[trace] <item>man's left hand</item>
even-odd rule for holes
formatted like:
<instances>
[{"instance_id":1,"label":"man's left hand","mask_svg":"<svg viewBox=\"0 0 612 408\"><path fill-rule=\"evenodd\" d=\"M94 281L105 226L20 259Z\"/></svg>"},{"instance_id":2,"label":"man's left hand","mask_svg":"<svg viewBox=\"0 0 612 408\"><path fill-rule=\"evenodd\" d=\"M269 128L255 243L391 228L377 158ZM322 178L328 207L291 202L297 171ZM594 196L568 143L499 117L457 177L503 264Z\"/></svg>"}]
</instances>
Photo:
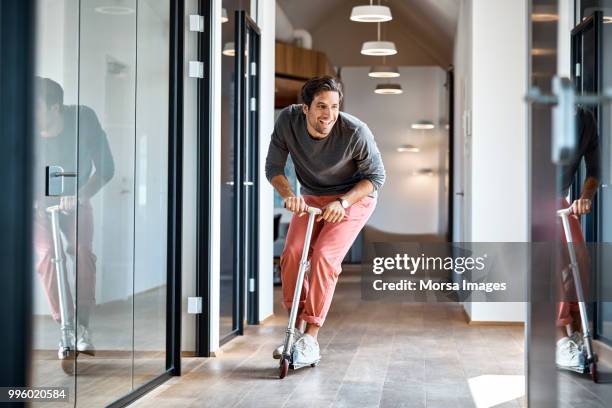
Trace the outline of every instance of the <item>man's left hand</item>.
<instances>
[{"instance_id":1,"label":"man's left hand","mask_svg":"<svg viewBox=\"0 0 612 408\"><path fill-rule=\"evenodd\" d=\"M332 223L336 223L344 220L345 216L345 210L339 201L333 201L327 205L322 209L323 213L317 218L317 222L323 220Z\"/></svg>"},{"instance_id":2,"label":"man's left hand","mask_svg":"<svg viewBox=\"0 0 612 408\"><path fill-rule=\"evenodd\" d=\"M592 203L593 202L589 199L582 199L582 198L574 201L571 206L573 216L577 216L587 214L591 211Z\"/></svg>"}]
</instances>

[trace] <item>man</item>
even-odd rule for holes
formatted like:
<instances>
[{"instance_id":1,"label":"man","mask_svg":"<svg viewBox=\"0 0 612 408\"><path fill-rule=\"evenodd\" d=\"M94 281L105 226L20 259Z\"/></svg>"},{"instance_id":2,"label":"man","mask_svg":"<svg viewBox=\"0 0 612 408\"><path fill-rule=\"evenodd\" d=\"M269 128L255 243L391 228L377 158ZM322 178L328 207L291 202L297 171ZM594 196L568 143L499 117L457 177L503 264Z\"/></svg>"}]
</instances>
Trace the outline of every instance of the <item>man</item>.
<instances>
[{"instance_id":1,"label":"man","mask_svg":"<svg viewBox=\"0 0 612 408\"><path fill-rule=\"evenodd\" d=\"M578 146L571 162L561 168L561 183L562 191L559 203L560 208L570 207L567 197L571 186L583 158L585 163L586 174L580 197L571 204L572 214L569 218L570 229L582 278L582 284L585 291L588 287L588 281L589 261L579 219L580 215L588 214L592 208L592 201L598 189L600 168L599 147L597 131L597 124L592 113L580 107L576 114L576 119L578 135ZM583 340L579 332L581 325L578 304L574 301L568 301L576 298L572 282L571 271L566 270L568 279L563 279L562 287L561 300L558 304L557 323L558 331L556 349L556 365L561 368L581 370L586 363L582 351ZM563 264L568 265L570 260L565 254ZM566 239L564 233L562 239L564 243Z\"/></svg>"},{"instance_id":2,"label":"man","mask_svg":"<svg viewBox=\"0 0 612 408\"><path fill-rule=\"evenodd\" d=\"M56 82L47 78L35 78L35 123L36 133L39 138L36 142L36 184L35 191L34 244L37 257L36 268L47 296L53 319L60 323L60 304L54 252L52 227L46 209L51 206L60 205L59 227L67 243L66 252L77 259L78 285L76 349L80 352L94 354L95 350L89 334L90 314L95 304L96 270L96 257L93 252L93 211L90 200L114 175L114 164L106 135L101 126L94 111L84 106L64 105L62 87ZM45 192L44 173L45 166L58 165L66 172L77 172L77 156L78 160L78 179L64 178L64 191L60 197L48 197ZM68 290L67 309L71 321L74 316L74 303ZM60 343L58 354L59 359L66 358L63 349L73 349L72 344L64 344ZM78 205L78 221L75 215Z\"/></svg>"},{"instance_id":3,"label":"man","mask_svg":"<svg viewBox=\"0 0 612 408\"><path fill-rule=\"evenodd\" d=\"M317 336L330 307L336 283L341 270L341 263L358 234L374 211L378 191L384 183L385 173L381 157L372 134L367 125L355 117L339 111L342 95L341 85L334 77L326 76L311 79L304 84L301 93L303 104L289 106L281 112L276 122L269 147L266 163L266 176L283 200L286 208L293 213L280 263L284 307L291 308L308 218L303 216L307 206L321 208L323 213L317 217L312 236L310 259L310 276L305 279L301 296L298 318L307 324L303 334L298 331L293 360L295 364L306 365L320 361L320 353ZM297 177L301 186L301 197L292 191L283 170L289 153L293 161ZM273 353L274 358L281 358L282 344Z\"/></svg>"}]
</instances>

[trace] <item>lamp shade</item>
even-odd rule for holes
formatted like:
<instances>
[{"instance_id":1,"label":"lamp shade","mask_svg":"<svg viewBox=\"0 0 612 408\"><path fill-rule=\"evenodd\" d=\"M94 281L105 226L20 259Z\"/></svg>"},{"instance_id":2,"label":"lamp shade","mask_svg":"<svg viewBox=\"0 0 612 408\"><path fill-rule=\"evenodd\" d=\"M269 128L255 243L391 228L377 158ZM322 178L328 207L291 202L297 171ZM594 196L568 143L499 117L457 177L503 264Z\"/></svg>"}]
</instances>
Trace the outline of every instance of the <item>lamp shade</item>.
<instances>
[{"instance_id":1,"label":"lamp shade","mask_svg":"<svg viewBox=\"0 0 612 408\"><path fill-rule=\"evenodd\" d=\"M351 13L350 20L357 22L386 22L392 20L392 15L389 7L385 6L377 5L366 5L362 6L357 6L353 7Z\"/></svg>"},{"instance_id":2,"label":"lamp shade","mask_svg":"<svg viewBox=\"0 0 612 408\"><path fill-rule=\"evenodd\" d=\"M235 47L234 42L227 42L224 46L222 53L223 55L228 56L235 56Z\"/></svg>"},{"instance_id":3,"label":"lamp shade","mask_svg":"<svg viewBox=\"0 0 612 408\"><path fill-rule=\"evenodd\" d=\"M229 21L228 14L226 8L222 8L221 23L225 23Z\"/></svg>"},{"instance_id":4,"label":"lamp shade","mask_svg":"<svg viewBox=\"0 0 612 408\"><path fill-rule=\"evenodd\" d=\"M375 65L377 66L372 66L369 73L369 77L378 78L392 78L399 77L400 75L397 67L392 66L380 65Z\"/></svg>"},{"instance_id":5,"label":"lamp shade","mask_svg":"<svg viewBox=\"0 0 612 408\"><path fill-rule=\"evenodd\" d=\"M397 50L394 43L390 41L368 41L363 43L361 51L361 54L371 56L386 56L393 55L397 54Z\"/></svg>"},{"instance_id":6,"label":"lamp shade","mask_svg":"<svg viewBox=\"0 0 612 408\"><path fill-rule=\"evenodd\" d=\"M403 91L400 84L385 83L383 84L378 84L374 92L377 94L388 95L395 95L403 93Z\"/></svg>"}]
</instances>

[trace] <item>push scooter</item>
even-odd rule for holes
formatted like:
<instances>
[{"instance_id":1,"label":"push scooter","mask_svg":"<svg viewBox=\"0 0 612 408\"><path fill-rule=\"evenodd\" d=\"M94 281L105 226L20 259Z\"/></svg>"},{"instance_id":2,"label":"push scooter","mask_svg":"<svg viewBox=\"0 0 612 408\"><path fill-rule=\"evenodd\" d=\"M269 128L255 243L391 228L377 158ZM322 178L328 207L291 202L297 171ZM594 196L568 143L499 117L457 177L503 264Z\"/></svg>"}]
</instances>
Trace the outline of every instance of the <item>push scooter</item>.
<instances>
[{"instance_id":1,"label":"push scooter","mask_svg":"<svg viewBox=\"0 0 612 408\"><path fill-rule=\"evenodd\" d=\"M295 323L296 323L300 297L302 291L303 281L309 265L308 260L308 256L313 227L316 216L322 213L320 209L311 207L307 207L306 212L308 212L309 216L303 249L296 283L293 298L289 319L284 342L283 352L280 360L279 371L279 378L282 379L287 375L289 368L296 369L302 368L304 366L297 366L293 364L293 351L295 335ZM318 363L318 361L310 364L314 368Z\"/></svg>"},{"instance_id":2,"label":"push scooter","mask_svg":"<svg viewBox=\"0 0 612 408\"><path fill-rule=\"evenodd\" d=\"M56 276L58 284L58 294L60 310L60 327L61 333L58 353L58 357L61 361L62 370L67 374L72 374L74 367L74 360L76 352L75 347L75 333L72 321L71 305L68 305L69 291L64 258L64 252L61 237L59 223L59 217L60 207L57 205L46 208L51 217L52 234L54 249L54 256L53 263L55 264Z\"/></svg>"},{"instance_id":3,"label":"push scooter","mask_svg":"<svg viewBox=\"0 0 612 408\"><path fill-rule=\"evenodd\" d=\"M579 308L582 325L584 344L586 351L586 360L584 369L582 371L574 370L582 374L589 372L593 381L597 383L598 379L597 366L597 358L593 350L592 335L583 290L581 282L581 278L569 222L569 216L573 213L571 208L562 209L556 212L561 218L566 239L570 260L570 268L572 272Z\"/></svg>"}]
</instances>

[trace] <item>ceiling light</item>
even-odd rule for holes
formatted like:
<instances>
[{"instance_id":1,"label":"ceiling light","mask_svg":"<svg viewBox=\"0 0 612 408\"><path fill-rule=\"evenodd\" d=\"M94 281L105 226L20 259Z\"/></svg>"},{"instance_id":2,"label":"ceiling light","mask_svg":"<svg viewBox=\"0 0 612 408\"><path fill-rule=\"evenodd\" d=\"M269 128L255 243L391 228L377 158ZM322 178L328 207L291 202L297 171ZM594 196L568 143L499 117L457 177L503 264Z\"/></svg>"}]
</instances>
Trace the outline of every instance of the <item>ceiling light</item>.
<instances>
[{"instance_id":1,"label":"ceiling light","mask_svg":"<svg viewBox=\"0 0 612 408\"><path fill-rule=\"evenodd\" d=\"M364 42L361 50L361 54L371 56L385 56L398 54L394 43L390 41L368 41Z\"/></svg>"},{"instance_id":2,"label":"ceiling light","mask_svg":"<svg viewBox=\"0 0 612 408\"><path fill-rule=\"evenodd\" d=\"M235 56L235 47L234 42L227 42L224 46L222 53L223 55L228 56Z\"/></svg>"},{"instance_id":3,"label":"ceiling light","mask_svg":"<svg viewBox=\"0 0 612 408\"><path fill-rule=\"evenodd\" d=\"M377 94L388 95L394 95L401 94L404 92L403 91L400 84L396 84L386 83L384 84L378 84L374 92Z\"/></svg>"},{"instance_id":4,"label":"ceiling light","mask_svg":"<svg viewBox=\"0 0 612 408\"><path fill-rule=\"evenodd\" d=\"M385 6L375 5L370 4L370 5L361 6L357 6L353 7L351 13L350 20L357 22L364 22L368 23L377 22L386 22L392 20L391 12L389 7Z\"/></svg>"},{"instance_id":5,"label":"ceiling light","mask_svg":"<svg viewBox=\"0 0 612 408\"><path fill-rule=\"evenodd\" d=\"M99 13L103 14L114 15L128 15L134 13L135 10L133 8L122 6L102 6L100 7L96 7L94 10Z\"/></svg>"},{"instance_id":6,"label":"ceiling light","mask_svg":"<svg viewBox=\"0 0 612 408\"><path fill-rule=\"evenodd\" d=\"M421 150L419 148L413 145L407 144L403 144L405 145L400 145L397 149L398 152L406 152L417 153Z\"/></svg>"},{"instance_id":7,"label":"ceiling light","mask_svg":"<svg viewBox=\"0 0 612 408\"><path fill-rule=\"evenodd\" d=\"M532 21L537 22L553 22L558 20L559 18L558 14L550 13L534 13L531 15Z\"/></svg>"},{"instance_id":8,"label":"ceiling light","mask_svg":"<svg viewBox=\"0 0 612 408\"><path fill-rule=\"evenodd\" d=\"M411 125L411 128L415 130L430 130L435 128L435 125L430 121L421 120Z\"/></svg>"},{"instance_id":9,"label":"ceiling light","mask_svg":"<svg viewBox=\"0 0 612 408\"><path fill-rule=\"evenodd\" d=\"M430 168L424 168L414 171L412 174L415 176L423 175L432 176L434 175L434 170Z\"/></svg>"},{"instance_id":10,"label":"ceiling light","mask_svg":"<svg viewBox=\"0 0 612 408\"><path fill-rule=\"evenodd\" d=\"M533 56L552 56L556 54L556 53L555 49L541 48L533 48L531 53L532 53Z\"/></svg>"},{"instance_id":11,"label":"ceiling light","mask_svg":"<svg viewBox=\"0 0 612 408\"><path fill-rule=\"evenodd\" d=\"M400 75L397 67L391 66L381 65L377 65L370 68L369 77L380 78L392 78L399 77Z\"/></svg>"},{"instance_id":12,"label":"ceiling light","mask_svg":"<svg viewBox=\"0 0 612 408\"><path fill-rule=\"evenodd\" d=\"M221 23L225 23L229 21L228 14L226 8L222 8L222 10Z\"/></svg>"}]
</instances>

